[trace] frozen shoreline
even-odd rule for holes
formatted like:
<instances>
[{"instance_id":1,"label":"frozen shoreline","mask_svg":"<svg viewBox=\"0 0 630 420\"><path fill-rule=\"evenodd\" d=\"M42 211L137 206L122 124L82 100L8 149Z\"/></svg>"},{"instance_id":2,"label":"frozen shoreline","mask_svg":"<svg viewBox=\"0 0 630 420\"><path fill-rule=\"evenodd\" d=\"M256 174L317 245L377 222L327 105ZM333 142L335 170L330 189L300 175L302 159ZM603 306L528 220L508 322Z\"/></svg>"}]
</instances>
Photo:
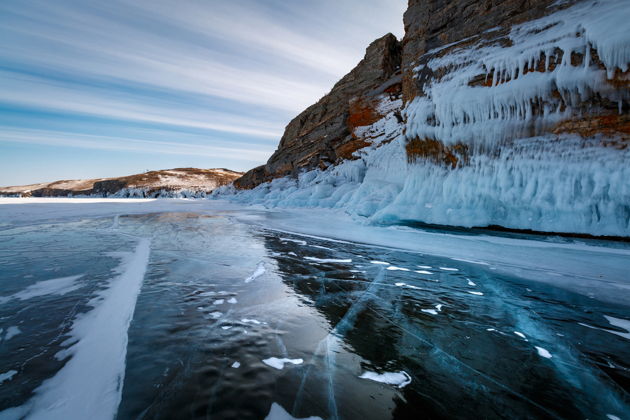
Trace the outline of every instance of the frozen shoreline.
<instances>
[{"instance_id":1,"label":"frozen shoreline","mask_svg":"<svg viewBox=\"0 0 630 420\"><path fill-rule=\"evenodd\" d=\"M471 235L431 232L400 226L377 226L365 224L340 210L318 209L266 209L260 206L247 206L221 200L53 198L0 198L0 226L23 225L130 214L169 212L188 212L204 214L221 214L241 222L273 230L327 239L355 242L373 246L410 251L453 259L456 264L477 264L483 267L530 280L546 282L599 300L628 306L630 300L630 246L622 243L609 244L603 241L579 240L554 242L537 238L521 239L489 235Z\"/></svg>"}]
</instances>

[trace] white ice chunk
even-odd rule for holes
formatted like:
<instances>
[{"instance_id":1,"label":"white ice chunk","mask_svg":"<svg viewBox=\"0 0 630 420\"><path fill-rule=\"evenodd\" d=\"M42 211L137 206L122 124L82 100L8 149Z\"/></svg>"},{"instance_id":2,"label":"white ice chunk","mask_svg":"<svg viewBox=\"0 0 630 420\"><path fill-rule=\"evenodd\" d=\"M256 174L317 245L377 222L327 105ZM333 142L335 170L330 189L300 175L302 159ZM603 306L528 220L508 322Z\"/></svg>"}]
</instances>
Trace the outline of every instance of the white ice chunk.
<instances>
[{"instance_id":1,"label":"white ice chunk","mask_svg":"<svg viewBox=\"0 0 630 420\"><path fill-rule=\"evenodd\" d=\"M437 311L441 311L443 306L443 304L438 304L434 307L436 307Z\"/></svg>"},{"instance_id":2,"label":"white ice chunk","mask_svg":"<svg viewBox=\"0 0 630 420\"><path fill-rule=\"evenodd\" d=\"M259 262L253 274L251 275L246 279L245 278L245 283L248 283L255 280L264 274L266 270L263 262Z\"/></svg>"},{"instance_id":3,"label":"white ice chunk","mask_svg":"<svg viewBox=\"0 0 630 420\"><path fill-rule=\"evenodd\" d=\"M0 374L0 384L1 384L6 381L10 381L15 374L17 374L17 371L15 370L10 370L8 371Z\"/></svg>"},{"instance_id":4,"label":"white ice chunk","mask_svg":"<svg viewBox=\"0 0 630 420\"><path fill-rule=\"evenodd\" d=\"M415 272L419 274L421 274L430 275L434 273L424 270L416 270Z\"/></svg>"},{"instance_id":5,"label":"white ice chunk","mask_svg":"<svg viewBox=\"0 0 630 420\"><path fill-rule=\"evenodd\" d=\"M482 292L472 291L468 291L469 294L477 295L478 296L482 296L483 294Z\"/></svg>"},{"instance_id":6,"label":"white ice chunk","mask_svg":"<svg viewBox=\"0 0 630 420\"><path fill-rule=\"evenodd\" d=\"M434 309L421 309L422 312L427 313L433 315L437 315L437 311Z\"/></svg>"},{"instance_id":7,"label":"white ice chunk","mask_svg":"<svg viewBox=\"0 0 630 420\"><path fill-rule=\"evenodd\" d=\"M447 271L460 271L456 268L446 267L438 267L442 270Z\"/></svg>"},{"instance_id":8,"label":"white ice chunk","mask_svg":"<svg viewBox=\"0 0 630 420\"><path fill-rule=\"evenodd\" d=\"M425 269L432 269L432 266L424 265L418 265L418 268Z\"/></svg>"},{"instance_id":9,"label":"white ice chunk","mask_svg":"<svg viewBox=\"0 0 630 420\"><path fill-rule=\"evenodd\" d=\"M363 373L360 377L361 378L396 386L399 388L402 388L411 383L411 377L407 373L403 371L397 372L387 372L380 374L373 372L367 372Z\"/></svg>"},{"instance_id":10,"label":"white ice chunk","mask_svg":"<svg viewBox=\"0 0 630 420\"><path fill-rule=\"evenodd\" d=\"M21 330L16 326L12 326L7 328L6 334L4 338L4 340L8 341L8 340L17 335L21 333Z\"/></svg>"},{"instance_id":11,"label":"white ice chunk","mask_svg":"<svg viewBox=\"0 0 630 420\"><path fill-rule=\"evenodd\" d=\"M353 259L321 259L314 257L305 257L305 259L318 262L325 263L351 263Z\"/></svg>"},{"instance_id":12,"label":"white ice chunk","mask_svg":"<svg viewBox=\"0 0 630 420\"><path fill-rule=\"evenodd\" d=\"M232 326L222 326L221 328L224 330L228 330L232 328Z\"/></svg>"},{"instance_id":13,"label":"white ice chunk","mask_svg":"<svg viewBox=\"0 0 630 420\"><path fill-rule=\"evenodd\" d=\"M288 363L298 365L303 363L303 359L299 358L298 359L280 358L273 357L266 359L262 360L263 363L269 366L279 370L283 369L285 364Z\"/></svg>"},{"instance_id":14,"label":"white ice chunk","mask_svg":"<svg viewBox=\"0 0 630 420\"><path fill-rule=\"evenodd\" d=\"M227 303L231 304L235 304L237 303L237 299L233 297L232 297L227 300Z\"/></svg>"},{"instance_id":15,"label":"white ice chunk","mask_svg":"<svg viewBox=\"0 0 630 420\"><path fill-rule=\"evenodd\" d=\"M610 324L626 331L627 333L609 331L627 339L630 339L630 320L621 319L606 315L604 316Z\"/></svg>"},{"instance_id":16,"label":"white ice chunk","mask_svg":"<svg viewBox=\"0 0 630 420\"><path fill-rule=\"evenodd\" d=\"M265 418L264 420L323 420L319 417L313 416L306 418L299 419L292 416L278 404L274 402L271 407L269 414Z\"/></svg>"},{"instance_id":17,"label":"white ice chunk","mask_svg":"<svg viewBox=\"0 0 630 420\"><path fill-rule=\"evenodd\" d=\"M226 301L223 299L218 299L213 302L214 305L221 305Z\"/></svg>"},{"instance_id":18,"label":"white ice chunk","mask_svg":"<svg viewBox=\"0 0 630 420\"><path fill-rule=\"evenodd\" d=\"M535 346L536 349L538 353L541 357L548 358L552 358L552 356L549 352L549 351L541 347L537 346Z\"/></svg>"},{"instance_id":19,"label":"white ice chunk","mask_svg":"<svg viewBox=\"0 0 630 420\"><path fill-rule=\"evenodd\" d=\"M238 368L242 365L237 361L236 361L230 366L233 368Z\"/></svg>"},{"instance_id":20,"label":"white ice chunk","mask_svg":"<svg viewBox=\"0 0 630 420\"><path fill-rule=\"evenodd\" d=\"M411 271L407 268L394 266L388 266L386 269L390 271Z\"/></svg>"},{"instance_id":21,"label":"white ice chunk","mask_svg":"<svg viewBox=\"0 0 630 420\"><path fill-rule=\"evenodd\" d=\"M526 339L526 336L522 333L518 331L514 331L514 335L515 334L520 337L524 339Z\"/></svg>"},{"instance_id":22,"label":"white ice chunk","mask_svg":"<svg viewBox=\"0 0 630 420\"><path fill-rule=\"evenodd\" d=\"M262 322L255 319L252 319L245 318L241 319L241 322L246 323L250 323L258 325L262 324Z\"/></svg>"},{"instance_id":23,"label":"white ice chunk","mask_svg":"<svg viewBox=\"0 0 630 420\"><path fill-rule=\"evenodd\" d=\"M471 286L476 286L476 283L473 282L469 279L467 279L468 285Z\"/></svg>"},{"instance_id":24,"label":"white ice chunk","mask_svg":"<svg viewBox=\"0 0 630 420\"><path fill-rule=\"evenodd\" d=\"M374 260L369 262L373 263L371 264L384 265L390 265L390 263L382 261Z\"/></svg>"},{"instance_id":25,"label":"white ice chunk","mask_svg":"<svg viewBox=\"0 0 630 420\"><path fill-rule=\"evenodd\" d=\"M284 241L296 243L300 245L307 245L307 242L303 240L299 240L287 238L280 238L281 241Z\"/></svg>"},{"instance_id":26,"label":"white ice chunk","mask_svg":"<svg viewBox=\"0 0 630 420\"><path fill-rule=\"evenodd\" d=\"M223 315L222 313L218 311L215 311L211 313L210 312L209 316L214 319L218 319Z\"/></svg>"}]
</instances>

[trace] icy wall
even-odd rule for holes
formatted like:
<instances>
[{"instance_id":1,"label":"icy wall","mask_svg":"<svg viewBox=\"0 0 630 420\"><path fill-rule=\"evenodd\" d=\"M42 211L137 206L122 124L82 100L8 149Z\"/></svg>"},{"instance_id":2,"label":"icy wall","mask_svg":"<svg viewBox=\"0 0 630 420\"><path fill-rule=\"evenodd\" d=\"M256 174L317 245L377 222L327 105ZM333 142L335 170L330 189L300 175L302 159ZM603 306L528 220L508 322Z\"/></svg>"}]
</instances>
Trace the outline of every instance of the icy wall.
<instances>
[{"instance_id":1,"label":"icy wall","mask_svg":"<svg viewBox=\"0 0 630 420\"><path fill-rule=\"evenodd\" d=\"M499 225L511 228L609 235L630 236L630 98L628 65L630 61L630 1L624 0L583 1L572 5L554 4L554 13L506 28L496 27L460 41L429 50L410 65L415 91L401 111L405 122L399 125L393 120L394 110L372 125L372 145L354 154L361 158L326 169L303 173L296 179L282 178L248 191L230 190L238 200L274 206L320 206L341 208L375 222L415 220L431 223L465 226Z\"/></svg>"}]
</instances>

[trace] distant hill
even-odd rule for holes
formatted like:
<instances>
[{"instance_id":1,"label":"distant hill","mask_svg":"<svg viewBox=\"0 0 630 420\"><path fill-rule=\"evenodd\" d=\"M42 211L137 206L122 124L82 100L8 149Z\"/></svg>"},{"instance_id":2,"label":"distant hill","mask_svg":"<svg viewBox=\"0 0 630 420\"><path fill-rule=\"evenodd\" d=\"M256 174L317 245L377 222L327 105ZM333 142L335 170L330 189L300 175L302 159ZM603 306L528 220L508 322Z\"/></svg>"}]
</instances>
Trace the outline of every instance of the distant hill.
<instances>
[{"instance_id":1,"label":"distant hill","mask_svg":"<svg viewBox=\"0 0 630 420\"><path fill-rule=\"evenodd\" d=\"M9 187L0 187L0 196L43 197L74 196L131 197L199 197L203 196L220 186L228 184L243 175L242 173L221 168L211 169L183 168L149 171L150 172L114 178L104 178L81 180L62 180L53 182Z\"/></svg>"}]
</instances>

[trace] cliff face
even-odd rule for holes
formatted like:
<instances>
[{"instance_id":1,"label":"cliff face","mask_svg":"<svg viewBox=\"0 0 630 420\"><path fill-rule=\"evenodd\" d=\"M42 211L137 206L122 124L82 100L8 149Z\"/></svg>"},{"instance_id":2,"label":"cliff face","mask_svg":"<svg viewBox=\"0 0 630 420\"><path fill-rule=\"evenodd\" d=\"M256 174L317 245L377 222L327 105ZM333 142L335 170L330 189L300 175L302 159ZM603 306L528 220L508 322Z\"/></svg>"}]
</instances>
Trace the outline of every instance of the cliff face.
<instances>
[{"instance_id":1,"label":"cliff face","mask_svg":"<svg viewBox=\"0 0 630 420\"><path fill-rule=\"evenodd\" d=\"M234 184L239 188L251 188L261 183L283 176L295 176L299 171L326 167L352 157L353 152L368 145L367 139L354 133L356 128L363 126L367 126L384 116L379 104L383 101L394 101L400 96L401 82L400 72L401 54L401 46L394 35L388 34L370 44L363 59L352 71L337 82L329 93L292 120L287 126L276 151L265 165L256 168L248 172Z\"/></svg>"},{"instance_id":2,"label":"cliff face","mask_svg":"<svg viewBox=\"0 0 630 420\"><path fill-rule=\"evenodd\" d=\"M537 0L473 1L411 0L404 16L405 28L399 72L384 72L378 82L396 84L396 94L387 100L358 89L343 98L344 114L338 113L340 130L329 130L329 125L303 124L319 113L309 108L289 125L277 151L266 166L256 169L261 176L239 180L237 187L251 188L266 180L287 175L286 180L259 187L249 198L270 205L336 206L379 222L410 220L449 225L472 226L498 225L520 229L630 236L630 30L630 3L626 0ZM329 147L328 137L346 139ZM314 169L292 181L300 170ZM348 145L350 153L340 153L340 146ZM330 96L321 100L328 103L335 100Z\"/></svg>"}]
</instances>

